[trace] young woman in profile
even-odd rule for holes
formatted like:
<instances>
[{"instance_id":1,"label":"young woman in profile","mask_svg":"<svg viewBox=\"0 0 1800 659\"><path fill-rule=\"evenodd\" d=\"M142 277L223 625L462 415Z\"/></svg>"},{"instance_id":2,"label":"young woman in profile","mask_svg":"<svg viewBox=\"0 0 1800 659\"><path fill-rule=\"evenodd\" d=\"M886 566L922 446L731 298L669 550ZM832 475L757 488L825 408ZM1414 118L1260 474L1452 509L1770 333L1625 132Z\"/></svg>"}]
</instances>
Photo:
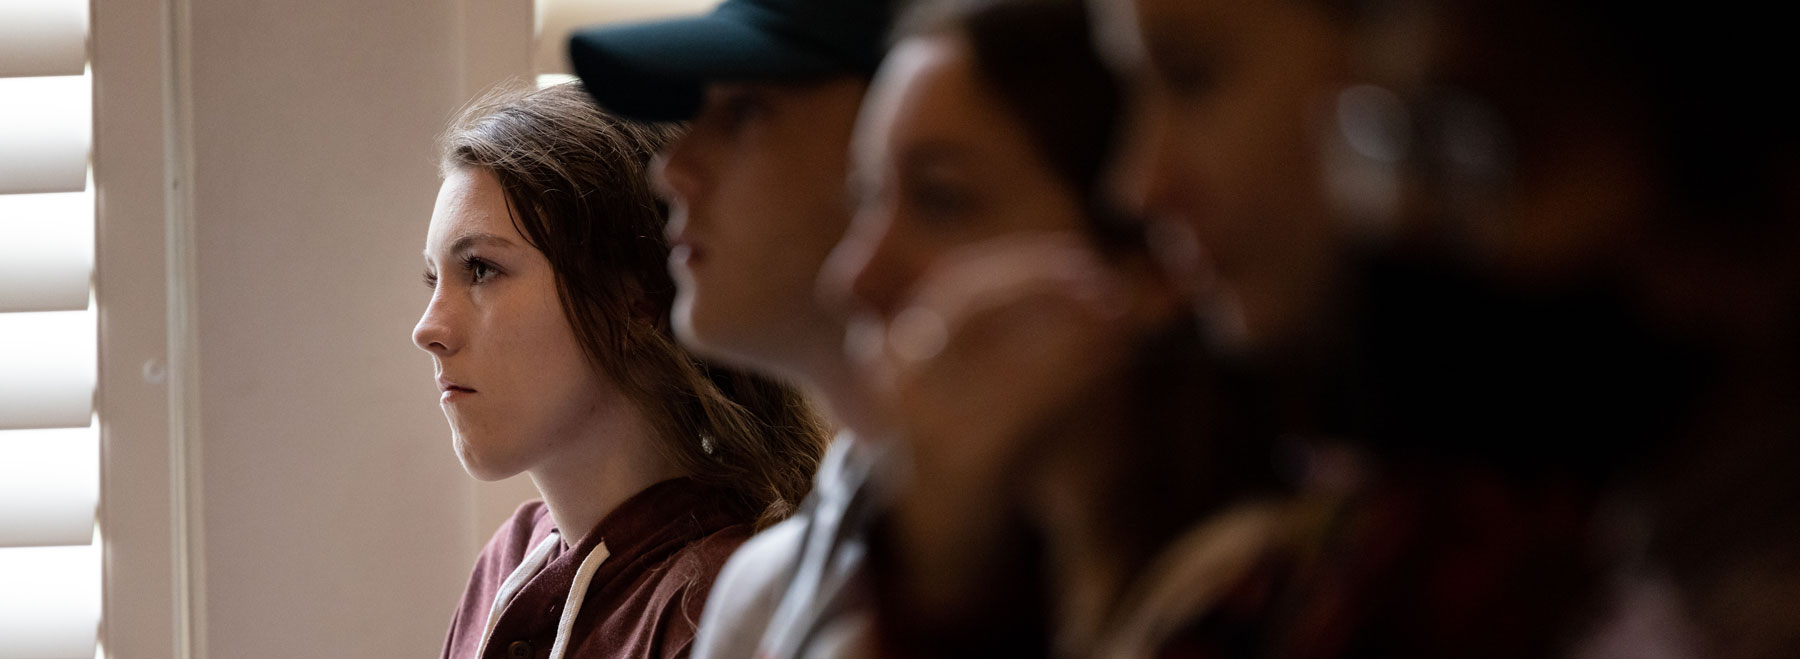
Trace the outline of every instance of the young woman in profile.
<instances>
[{"instance_id":1,"label":"young woman in profile","mask_svg":"<svg viewBox=\"0 0 1800 659\"><path fill-rule=\"evenodd\" d=\"M444 181L427 231L425 279L433 297L414 332L414 342L432 355L455 450L469 474L486 481L527 473L544 498L524 505L498 530L479 557L453 621L443 658L686 657L709 585L729 554L755 530L780 518L804 495L828 435L803 398L784 386L699 362L676 344L667 321L675 289L666 270L665 211L651 191L644 167L676 132L673 127L636 124L604 115L578 86L564 85L526 93L501 94L479 102L456 121L443 142Z\"/></svg>"}]
</instances>

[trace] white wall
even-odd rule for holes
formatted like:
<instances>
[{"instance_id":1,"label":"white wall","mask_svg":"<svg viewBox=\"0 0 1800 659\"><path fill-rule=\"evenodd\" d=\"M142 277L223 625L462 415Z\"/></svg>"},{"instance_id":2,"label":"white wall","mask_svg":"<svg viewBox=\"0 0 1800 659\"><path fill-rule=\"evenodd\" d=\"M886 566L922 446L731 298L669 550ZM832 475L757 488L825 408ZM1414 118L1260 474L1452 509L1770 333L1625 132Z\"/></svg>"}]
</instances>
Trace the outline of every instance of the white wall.
<instances>
[{"instance_id":1,"label":"white wall","mask_svg":"<svg viewBox=\"0 0 1800 659\"><path fill-rule=\"evenodd\" d=\"M360 0L191 0L185 44L189 46L198 360L198 480L200 644L209 658L422 657L436 653L474 554L492 528L477 519L477 489L457 465L448 444L427 357L410 344L409 332L426 301L420 251L437 184L434 138L471 89L528 61L529 3L510 0L411 0L391 3ZM483 13L514 17L527 32L495 33L507 24Z\"/></svg>"}]
</instances>

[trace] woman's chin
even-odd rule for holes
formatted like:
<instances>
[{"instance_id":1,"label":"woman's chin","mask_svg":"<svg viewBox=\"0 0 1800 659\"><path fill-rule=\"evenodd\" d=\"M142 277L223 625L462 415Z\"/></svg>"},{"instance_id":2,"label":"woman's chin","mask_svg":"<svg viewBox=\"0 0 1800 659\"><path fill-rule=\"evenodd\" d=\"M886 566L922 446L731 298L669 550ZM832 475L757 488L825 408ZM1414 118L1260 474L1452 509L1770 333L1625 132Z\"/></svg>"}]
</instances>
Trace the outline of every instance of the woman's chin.
<instances>
[{"instance_id":1,"label":"woman's chin","mask_svg":"<svg viewBox=\"0 0 1800 659\"><path fill-rule=\"evenodd\" d=\"M511 467L503 460L496 460L494 456L489 456L474 448L462 437L453 438L459 461L467 474L477 480L487 482L504 480L520 473L521 469Z\"/></svg>"}]
</instances>

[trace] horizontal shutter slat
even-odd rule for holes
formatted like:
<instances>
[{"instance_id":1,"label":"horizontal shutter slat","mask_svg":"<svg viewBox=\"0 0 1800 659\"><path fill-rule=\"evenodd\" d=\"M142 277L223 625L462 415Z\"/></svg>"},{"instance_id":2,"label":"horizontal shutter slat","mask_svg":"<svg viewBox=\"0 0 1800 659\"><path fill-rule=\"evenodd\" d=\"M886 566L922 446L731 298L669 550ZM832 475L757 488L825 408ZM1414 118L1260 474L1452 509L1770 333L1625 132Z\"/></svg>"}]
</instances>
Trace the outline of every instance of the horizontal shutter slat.
<instances>
[{"instance_id":1,"label":"horizontal shutter slat","mask_svg":"<svg viewBox=\"0 0 1800 659\"><path fill-rule=\"evenodd\" d=\"M0 659L92 659L95 655L101 596L100 546L91 542L87 545L63 547L0 548L0 641Z\"/></svg>"},{"instance_id":2,"label":"horizontal shutter slat","mask_svg":"<svg viewBox=\"0 0 1800 659\"><path fill-rule=\"evenodd\" d=\"M0 547L58 546L86 544L92 536L98 498L98 430L91 426L78 428L0 431Z\"/></svg>"},{"instance_id":3,"label":"horizontal shutter slat","mask_svg":"<svg viewBox=\"0 0 1800 659\"><path fill-rule=\"evenodd\" d=\"M52 77L0 78L0 194L78 192L85 188L91 136L91 85L86 75Z\"/></svg>"},{"instance_id":4,"label":"horizontal shutter slat","mask_svg":"<svg viewBox=\"0 0 1800 659\"><path fill-rule=\"evenodd\" d=\"M0 430L16 429L84 427L90 424L96 378L96 328L92 311L18 313L0 314Z\"/></svg>"},{"instance_id":5,"label":"horizontal shutter slat","mask_svg":"<svg viewBox=\"0 0 1800 659\"><path fill-rule=\"evenodd\" d=\"M91 196L83 193L0 195L0 313L39 311L65 311L86 309L88 301L93 259L93 211Z\"/></svg>"},{"instance_id":6,"label":"horizontal shutter slat","mask_svg":"<svg viewBox=\"0 0 1800 659\"><path fill-rule=\"evenodd\" d=\"M86 64L87 0L0 0L0 77L71 75L80 74Z\"/></svg>"}]
</instances>

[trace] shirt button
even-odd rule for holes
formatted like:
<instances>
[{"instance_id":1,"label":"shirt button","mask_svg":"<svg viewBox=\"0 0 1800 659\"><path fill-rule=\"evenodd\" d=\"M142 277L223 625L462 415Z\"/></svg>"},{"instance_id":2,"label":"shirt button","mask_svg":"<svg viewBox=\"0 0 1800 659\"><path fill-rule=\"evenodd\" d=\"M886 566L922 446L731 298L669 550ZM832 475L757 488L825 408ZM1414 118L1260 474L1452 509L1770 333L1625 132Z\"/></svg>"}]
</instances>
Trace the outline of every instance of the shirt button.
<instances>
[{"instance_id":1,"label":"shirt button","mask_svg":"<svg viewBox=\"0 0 1800 659\"><path fill-rule=\"evenodd\" d=\"M533 654L531 644L525 641L515 641L508 645L508 656L514 659L529 659Z\"/></svg>"}]
</instances>

